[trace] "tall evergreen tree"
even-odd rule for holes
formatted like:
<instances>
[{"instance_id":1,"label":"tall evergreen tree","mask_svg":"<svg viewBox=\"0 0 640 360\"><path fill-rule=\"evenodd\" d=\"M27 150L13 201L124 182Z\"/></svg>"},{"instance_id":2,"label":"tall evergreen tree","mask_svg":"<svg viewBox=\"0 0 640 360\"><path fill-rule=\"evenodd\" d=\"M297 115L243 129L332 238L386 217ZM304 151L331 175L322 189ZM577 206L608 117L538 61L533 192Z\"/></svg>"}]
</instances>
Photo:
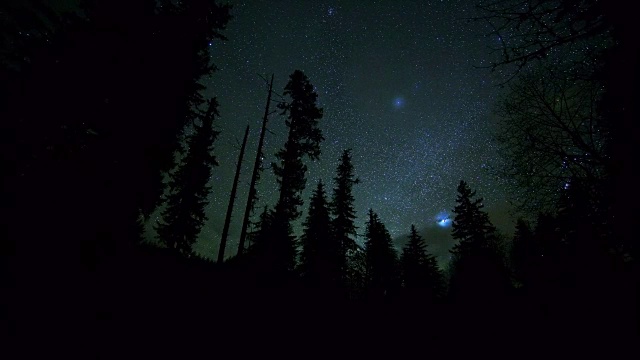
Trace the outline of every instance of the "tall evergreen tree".
<instances>
[{"instance_id":1,"label":"tall evergreen tree","mask_svg":"<svg viewBox=\"0 0 640 360\"><path fill-rule=\"evenodd\" d=\"M513 237L511 248L511 264L515 280L519 286L525 286L527 283L532 271L533 262L537 256L540 256L540 252L535 245L533 236L533 232L529 223L525 220L521 218L516 221L516 230Z\"/></svg>"},{"instance_id":2,"label":"tall evergreen tree","mask_svg":"<svg viewBox=\"0 0 640 360\"><path fill-rule=\"evenodd\" d=\"M187 138L188 150L169 183L170 188L166 208L162 213L163 220L157 227L158 237L168 248L172 248L185 255L192 255L192 246L196 241L199 233L206 220L205 208L208 203L208 197L211 187L207 185L211 176L212 167L219 165L212 153L214 142L219 133L213 127L213 122L218 113L217 109L218 105L217 101L214 97L209 102L208 110L201 117L201 125L194 123L194 133Z\"/></svg>"},{"instance_id":3,"label":"tall evergreen tree","mask_svg":"<svg viewBox=\"0 0 640 360\"><path fill-rule=\"evenodd\" d=\"M140 212L148 219L165 188L162 172L174 168L174 157L183 127L197 118L191 113L194 94L202 89L197 83L210 73L209 44L218 44L219 34L229 19L229 6L219 6L209 0L180 1L181 11L163 13L155 1L93 0L81 2L86 5L80 14L59 22L41 17L47 29L39 30L30 24L29 14L5 11L5 1L1 1L0 50L0 146L3 156L2 167L6 180L3 184L2 198L16 205L4 218L10 229L3 231L9 239L27 239L26 243L40 251L18 251L15 263L26 268L46 268L45 272L10 271L22 274L20 282L34 285L18 297L18 303L41 297L53 283L60 294L72 294L79 289L89 293L97 291L112 294L133 284L132 272L140 268L131 255L136 253L135 244L140 242ZM54 313L62 314L69 322L79 303L60 298L36 309L30 306L18 313L29 312L35 321ZM84 305L101 311L114 308L112 298L97 296L96 301ZM49 215L40 218L40 226L33 227L33 208ZM46 1L10 1L28 8ZM5 36L5 22L17 24L9 27L17 42ZM65 242L50 242L52 238L64 238ZM5 39L16 46L4 47ZM4 54L13 57L5 62Z\"/></svg>"},{"instance_id":4,"label":"tall evergreen tree","mask_svg":"<svg viewBox=\"0 0 640 360\"><path fill-rule=\"evenodd\" d=\"M322 181L319 181L311 199L307 217L303 225L304 229L301 240L302 244L302 250L300 260L300 270L303 277L310 285L324 288L335 287L340 279L340 245L332 235L330 215L324 187Z\"/></svg>"},{"instance_id":5,"label":"tall evergreen tree","mask_svg":"<svg viewBox=\"0 0 640 360\"><path fill-rule=\"evenodd\" d=\"M351 154L351 149L345 149L342 154L337 169L337 174L334 180L335 186L333 190L331 206L331 210L333 217L332 224L333 236L340 245L340 255L336 260L340 268L341 280L344 283L349 282L348 276L349 258L354 256L357 249L357 245L354 239L356 235L354 197L352 193L353 185L359 183L359 179L355 177Z\"/></svg>"},{"instance_id":6,"label":"tall evergreen tree","mask_svg":"<svg viewBox=\"0 0 640 360\"><path fill-rule=\"evenodd\" d=\"M268 207L269 206L264 206L263 210L260 214L257 222L253 222L254 230L248 234L249 236L248 253L254 254L262 252L268 243L269 231L271 230L271 226L273 213Z\"/></svg>"},{"instance_id":7,"label":"tall evergreen tree","mask_svg":"<svg viewBox=\"0 0 640 360\"><path fill-rule=\"evenodd\" d=\"M346 296L351 299L362 299L366 295L367 281L367 263L366 252L363 247L356 243L356 248L350 255L348 261L348 265L346 273L346 280L344 285L347 292Z\"/></svg>"},{"instance_id":8,"label":"tall evergreen tree","mask_svg":"<svg viewBox=\"0 0 640 360\"><path fill-rule=\"evenodd\" d=\"M307 167L303 161L303 157L308 157L312 160L318 159L320 154L320 143L324 139L321 131L318 127L318 121L323 115L322 109L317 107L317 94L306 75L301 70L296 70L290 77L289 81L285 87L284 94L289 100L278 105L283 115L287 116L285 123L289 129L288 138L283 148L275 154L279 161L272 164L280 189L280 196L275 208L273 223L271 245L271 255L274 255L271 271L286 272L294 270L296 262L296 246L291 223L300 216L299 208L303 203L301 196L306 184L305 174Z\"/></svg>"},{"instance_id":9,"label":"tall evergreen tree","mask_svg":"<svg viewBox=\"0 0 640 360\"><path fill-rule=\"evenodd\" d=\"M393 246L392 238L390 234L375 212L371 208L369 211L369 218L366 225L366 236L365 249L367 268L367 286L369 294L373 299L380 299L396 289L397 285L397 254Z\"/></svg>"},{"instance_id":10,"label":"tall evergreen tree","mask_svg":"<svg viewBox=\"0 0 640 360\"><path fill-rule=\"evenodd\" d=\"M416 296L423 299L434 300L442 294L444 288L443 283L443 275L438 266L436 257L426 251L426 245L424 241L417 231L414 225L412 225L410 235L408 236L409 240L403 249L400 260L400 265L402 280L402 284L406 292L411 296Z\"/></svg>"},{"instance_id":11,"label":"tall evergreen tree","mask_svg":"<svg viewBox=\"0 0 640 360\"><path fill-rule=\"evenodd\" d=\"M461 181L457 189L458 193L457 204L453 211L456 214L452 226L452 237L459 242L451 250L452 256L452 275L450 287L450 294L454 301L470 304L482 305L500 298L504 295L509 286L509 275L498 247L498 239L495 227L491 223L487 213L483 211L482 198L473 199L476 193L470 189L466 182Z\"/></svg>"},{"instance_id":12,"label":"tall evergreen tree","mask_svg":"<svg viewBox=\"0 0 640 360\"><path fill-rule=\"evenodd\" d=\"M214 70L209 53L210 44L225 38L220 34L229 19L229 6L205 0L174 2L174 10L165 11L154 1L96 0L84 2L80 14L59 19L37 15L31 20L26 13L1 11L19 37L7 51L19 50L12 59L0 59L0 94L7 95L0 100L1 146L13 172L4 188L21 199L20 209L9 222L22 231L21 237L44 239L42 231L67 238L65 245L52 249L61 255L73 253L75 248L82 247L81 256L93 274L97 263L107 273L114 273L109 267L120 268L119 256L133 252L132 246L139 241L138 219L141 212L147 220L155 208L165 188L163 173L175 167L174 152L179 149L181 130L198 117L192 110L204 100L200 94L203 87L200 81ZM24 232L25 225L31 221L28 215L35 205L50 214L44 226ZM57 204L66 203L64 212L43 208L43 204ZM50 260L29 255L30 261L43 263ZM66 263L46 250L47 258ZM34 246L45 249L49 246L45 240ZM15 1L29 8L33 2ZM43 27L29 25L30 20L40 23ZM46 185L41 180L45 174L49 174Z\"/></svg>"}]
</instances>

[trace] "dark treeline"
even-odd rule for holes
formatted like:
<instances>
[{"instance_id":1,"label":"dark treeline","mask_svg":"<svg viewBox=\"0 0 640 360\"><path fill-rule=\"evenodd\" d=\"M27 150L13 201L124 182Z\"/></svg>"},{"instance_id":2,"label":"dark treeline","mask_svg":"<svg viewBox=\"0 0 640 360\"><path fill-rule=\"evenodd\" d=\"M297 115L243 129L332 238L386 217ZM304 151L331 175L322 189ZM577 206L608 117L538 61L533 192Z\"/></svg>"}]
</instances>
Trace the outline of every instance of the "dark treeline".
<instances>
[{"instance_id":1,"label":"dark treeline","mask_svg":"<svg viewBox=\"0 0 640 360\"><path fill-rule=\"evenodd\" d=\"M558 346L586 353L586 343L619 344L609 351L625 349L638 334L636 305L638 249L631 223L634 196L631 184L625 147L630 135L623 130L636 109L637 83L628 86L623 78L638 73L616 65L624 55L638 66L634 45L623 30L627 19L596 1L540 1L538 6L521 8L517 18L509 1L480 6L497 32L513 32L518 42L505 43L495 69L516 69L504 84L509 89L497 108L505 129L498 137L507 161L503 172L525 195L512 240L496 230L472 186L460 180L452 225L454 245L448 267L441 268L413 224L403 247L397 250L383 221L373 208L366 214L355 214L353 187L359 184L349 148L342 152L334 178L307 185L307 163L321 158L323 112L310 79L301 70L292 71L277 107L289 134L281 149L265 149L276 154L272 168L280 190L277 202L254 214L245 246L229 259L215 263L196 255L192 248L206 219L205 211L211 186L210 177L219 165L215 157L216 123L219 117L217 100L203 98L204 80L216 71L207 48L226 39L223 34L232 8L209 0L173 1L83 1L77 13L60 15L39 0L0 4L3 31L0 47L0 106L3 182L2 306L8 335L17 337L19 347L50 354L69 347L83 356L120 357L123 349L140 348L140 354L182 357L197 342L210 342L214 350L222 337L252 344L278 338L280 352L301 341L314 348L324 348L327 337L315 337L320 331L335 337L335 343L375 352L379 346L436 352L428 347L447 347L448 355L483 342L485 348L519 348L511 356L530 355L532 351ZM143 223L161 206L162 221L156 226L158 244L143 242ZM585 55L596 60L586 63L575 49L592 41L601 50ZM356 216L367 218L363 238L357 239ZM292 229L307 205L301 235ZM530 110L551 100L566 104ZM307 202L301 196L308 185L315 188ZM589 110L579 122L575 119L587 101ZM246 209L253 210L256 194L252 194ZM60 340L73 337L73 346Z\"/></svg>"}]
</instances>

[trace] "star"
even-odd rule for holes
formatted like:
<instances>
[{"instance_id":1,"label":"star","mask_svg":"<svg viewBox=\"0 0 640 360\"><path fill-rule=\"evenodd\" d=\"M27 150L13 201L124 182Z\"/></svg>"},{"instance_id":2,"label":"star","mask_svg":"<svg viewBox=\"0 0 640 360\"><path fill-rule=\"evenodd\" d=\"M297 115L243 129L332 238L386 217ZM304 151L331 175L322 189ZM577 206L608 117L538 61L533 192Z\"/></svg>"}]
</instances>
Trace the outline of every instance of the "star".
<instances>
[{"instance_id":1,"label":"star","mask_svg":"<svg viewBox=\"0 0 640 360\"><path fill-rule=\"evenodd\" d=\"M393 105L394 103L394 107L398 109L404 107L405 101L403 97L396 97L394 100Z\"/></svg>"}]
</instances>

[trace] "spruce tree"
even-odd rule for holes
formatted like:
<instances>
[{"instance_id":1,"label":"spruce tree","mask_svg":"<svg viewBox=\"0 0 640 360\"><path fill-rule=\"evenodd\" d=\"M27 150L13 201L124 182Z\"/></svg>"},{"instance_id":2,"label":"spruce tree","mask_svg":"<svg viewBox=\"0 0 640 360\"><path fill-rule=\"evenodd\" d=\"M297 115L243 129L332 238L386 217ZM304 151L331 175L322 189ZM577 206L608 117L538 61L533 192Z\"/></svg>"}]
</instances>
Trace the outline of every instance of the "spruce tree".
<instances>
[{"instance_id":1,"label":"spruce tree","mask_svg":"<svg viewBox=\"0 0 640 360\"><path fill-rule=\"evenodd\" d=\"M519 286L526 286L527 283L532 271L533 261L535 259L536 255L539 256L539 252L534 243L533 232L529 223L525 220L521 218L516 221L516 230L513 237L511 249L511 264L515 280Z\"/></svg>"},{"instance_id":2,"label":"spruce tree","mask_svg":"<svg viewBox=\"0 0 640 360\"><path fill-rule=\"evenodd\" d=\"M438 266L436 258L431 254L426 251L426 245L424 241L417 231L414 225L412 225L410 235L408 236L409 240L403 249L400 260L400 265L402 280L402 284L406 294L424 299L433 301L442 294L443 288L443 276L441 271Z\"/></svg>"},{"instance_id":3,"label":"spruce tree","mask_svg":"<svg viewBox=\"0 0 640 360\"><path fill-rule=\"evenodd\" d=\"M194 123L194 129L193 134L189 135L186 142L188 149L175 172L171 177L169 184L169 194L166 199L166 207L162 213L163 220L157 227L158 238L166 246L184 255L191 255L193 246L202 227L206 221L205 208L208 203L208 196L210 192L209 180L211 176L212 167L219 165L212 153L214 142L219 133L213 127L213 122L218 113L217 109L218 105L217 101L214 97L209 102L208 110L202 115L200 124Z\"/></svg>"},{"instance_id":4,"label":"spruce tree","mask_svg":"<svg viewBox=\"0 0 640 360\"><path fill-rule=\"evenodd\" d=\"M391 236L386 228L377 215L371 208L369 211L369 218L366 225L366 235L365 249L367 268L367 286L369 294L374 300L383 298L395 289L397 285L397 255L393 245Z\"/></svg>"},{"instance_id":5,"label":"spruce tree","mask_svg":"<svg viewBox=\"0 0 640 360\"><path fill-rule=\"evenodd\" d=\"M340 273L340 247L335 238L332 237L331 224L328 205L324 188L323 183L319 181L311 199L308 212L307 217L303 225L304 229L301 239L302 245L302 249L300 261L300 269L302 277L306 280L309 285L323 288L334 287L338 284Z\"/></svg>"},{"instance_id":6,"label":"spruce tree","mask_svg":"<svg viewBox=\"0 0 640 360\"><path fill-rule=\"evenodd\" d=\"M332 224L333 236L340 245L340 252L339 256L336 260L340 266L341 280L344 283L349 282L348 276L350 263L349 259L354 255L357 249L357 245L354 239L356 235L354 197L352 194L353 185L359 183L359 179L355 177L351 154L351 149L345 149L342 154L337 169L337 174L334 180L335 185L333 192L331 206L331 210L333 217Z\"/></svg>"},{"instance_id":7,"label":"spruce tree","mask_svg":"<svg viewBox=\"0 0 640 360\"><path fill-rule=\"evenodd\" d=\"M265 246L268 242L269 232L271 230L271 226L273 213L269 208L269 207L265 205L262 212L259 216L259 220L253 223L254 230L248 234L249 241L247 253L254 254L264 251Z\"/></svg>"},{"instance_id":8,"label":"spruce tree","mask_svg":"<svg viewBox=\"0 0 640 360\"><path fill-rule=\"evenodd\" d=\"M509 276L497 245L498 239L495 227L491 223L487 213L483 211L482 198L473 199L476 193L470 189L466 182L461 181L457 189L458 191L457 204L453 211L456 215L453 222L452 237L458 241L450 252L452 253L452 273L450 293L454 301L463 303L481 305L498 299L503 296L509 285Z\"/></svg>"},{"instance_id":9,"label":"spruce tree","mask_svg":"<svg viewBox=\"0 0 640 360\"><path fill-rule=\"evenodd\" d=\"M456 200L457 204L453 211L456 214L452 225L452 235L454 239L459 241L454 247L452 251L453 255L459 255L483 248L488 247L489 243L488 239L495 233L495 229L489 220L487 212L482 211L483 206L483 198L471 199L476 196L476 192L471 190L465 181L461 181L457 189L458 195Z\"/></svg>"},{"instance_id":10,"label":"spruce tree","mask_svg":"<svg viewBox=\"0 0 640 360\"><path fill-rule=\"evenodd\" d=\"M271 248L272 262L271 271L280 272L290 272L295 268L296 260L296 249L295 238L292 233L292 222L300 216L299 208L303 203L301 196L306 184L305 175L307 168L303 161L304 156L314 161L318 159L320 154L320 143L324 139L321 131L318 127L318 121L323 115L322 109L317 107L317 94L306 75L301 70L296 70L290 77L289 81L285 87L284 94L289 100L278 105L282 110L282 114L287 116L285 123L289 130L287 141L282 149L276 153L276 157L279 161L272 164L280 190L280 196L275 208L272 231Z\"/></svg>"}]
</instances>

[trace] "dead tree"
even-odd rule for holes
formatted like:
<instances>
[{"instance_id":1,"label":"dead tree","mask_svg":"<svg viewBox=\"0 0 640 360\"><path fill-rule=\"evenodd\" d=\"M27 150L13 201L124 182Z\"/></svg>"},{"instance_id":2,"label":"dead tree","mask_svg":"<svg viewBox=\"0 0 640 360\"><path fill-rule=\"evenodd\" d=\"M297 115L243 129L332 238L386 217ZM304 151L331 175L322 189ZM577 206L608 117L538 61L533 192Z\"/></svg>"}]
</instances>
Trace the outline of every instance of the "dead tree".
<instances>
[{"instance_id":1,"label":"dead tree","mask_svg":"<svg viewBox=\"0 0 640 360\"><path fill-rule=\"evenodd\" d=\"M238 160L237 165L236 171L232 188L229 202L222 234L218 256L218 263L222 263L224 259L225 250L228 234L236 194L239 177L241 170L243 158L248 136L249 132L249 125L247 125L244 136Z\"/></svg>"},{"instance_id":2,"label":"dead tree","mask_svg":"<svg viewBox=\"0 0 640 360\"><path fill-rule=\"evenodd\" d=\"M250 186L249 193L246 205L238 248L238 255L242 254L244 250L245 242L249 220L256 198L256 184L259 178L261 168L263 151L262 151L268 118L270 114L270 105L271 101L274 75L272 74L269 86L267 99L259 141Z\"/></svg>"}]
</instances>

